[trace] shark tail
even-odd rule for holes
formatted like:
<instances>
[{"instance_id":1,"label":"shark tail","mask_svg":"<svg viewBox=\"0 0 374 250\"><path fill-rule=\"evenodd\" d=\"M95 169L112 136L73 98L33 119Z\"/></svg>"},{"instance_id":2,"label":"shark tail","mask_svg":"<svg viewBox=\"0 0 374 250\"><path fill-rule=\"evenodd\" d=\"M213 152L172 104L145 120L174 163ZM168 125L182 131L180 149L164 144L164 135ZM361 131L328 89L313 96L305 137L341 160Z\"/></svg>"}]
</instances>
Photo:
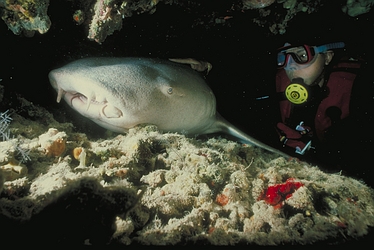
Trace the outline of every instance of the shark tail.
<instances>
[{"instance_id":1,"label":"shark tail","mask_svg":"<svg viewBox=\"0 0 374 250\"><path fill-rule=\"evenodd\" d=\"M264 149L268 151L279 155L288 159L292 157L291 156L262 142L248 135L232 124L218 114L217 115L217 124L216 124L220 131L236 138L242 143L249 144Z\"/></svg>"}]
</instances>

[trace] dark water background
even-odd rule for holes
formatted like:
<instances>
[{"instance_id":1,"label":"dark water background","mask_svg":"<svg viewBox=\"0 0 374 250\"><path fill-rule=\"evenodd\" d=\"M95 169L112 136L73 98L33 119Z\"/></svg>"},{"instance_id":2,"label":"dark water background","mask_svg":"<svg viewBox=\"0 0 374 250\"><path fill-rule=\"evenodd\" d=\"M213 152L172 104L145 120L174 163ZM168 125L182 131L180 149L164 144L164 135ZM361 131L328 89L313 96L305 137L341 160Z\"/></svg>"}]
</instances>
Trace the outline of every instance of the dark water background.
<instances>
[{"instance_id":1,"label":"dark water background","mask_svg":"<svg viewBox=\"0 0 374 250\"><path fill-rule=\"evenodd\" d=\"M345 52L355 57L362 57L368 62L365 78L366 85L374 85L371 72L374 55L374 40L372 35L374 28L374 11L354 18L347 17L340 11L340 7L333 4L326 4L316 13L310 15L303 13L296 16L289 24L285 35L272 35L266 27L260 27L251 20L257 13L252 11L227 13L225 11L230 8L230 4L212 5L214 1L206 1L200 7L193 10L187 10L177 6L158 4L155 14L141 14L125 19L121 30L110 36L101 44L88 40L85 27L76 25L72 18L74 11L69 1L51 1L48 13L53 24L46 34L36 34L31 38L13 35L4 23L0 23L0 32L3 46L0 77L6 88L7 97L1 105L2 110L17 105L16 98L10 93L17 93L36 104L44 107L51 111L59 122L68 121L75 123L76 128L96 137L104 136L104 130L82 117L62 103L55 103L56 94L49 84L47 75L49 71L81 57L96 56L134 56L167 58L190 57L211 62L214 68L206 78L216 96L218 112L228 120L249 134L275 147L280 147L273 123L278 119L278 108L272 100L256 101L256 97L272 94L274 90L275 62L275 50L287 41L307 42L313 43L334 41L343 41L347 44ZM372 186L374 164L371 155L374 149L372 145L373 105L373 94L369 92L363 93L368 103L359 108L368 110L367 115L358 121L354 130L347 131L348 135L356 134L360 139L348 148L344 146L342 153L329 155L316 159L312 157L307 160L325 167L327 171L336 172L342 170L351 176L361 179ZM208 20L213 11L234 16L223 24L214 24Z\"/></svg>"},{"instance_id":2,"label":"dark water background","mask_svg":"<svg viewBox=\"0 0 374 250\"><path fill-rule=\"evenodd\" d=\"M87 32L83 26L78 26L72 19L73 9L70 2L63 0L52 0L48 12L52 22L50 30L44 35L37 34L31 38L16 36L1 21L0 32L2 45L0 77L5 88L5 99L0 105L0 112L11 107L17 109L18 102L16 93L52 112L59 122L73 122L78 131L82 131L93 137L103 137L105 130L82 117L63 103L57 104L55 91L51 88L47 77L49 71L81 57L96 56L133 56L166 58L189 57L208 61L213 64L213 69L206 78L216 96L218 105L218 112L228 120L252 136L280 149L277 136L274 131L274 123L278 118L278 108L272 100L256 101L256 97L272 94L274 90L275 62L275 50L287 41L308 41L317 42L343 41L347 44L345 52L354 57L362 57L367 61L363 81L370 91L373 84L374 39L372 35L374 28L374 11L352 18L343 15L338 7L328 3L317 13L311 15L299 14L290 22L285 35L272 35L266 27L260 27L251 21L256 12L242 12L228 13L234 17L222 25L209 23L209 12L221 12L223 17L231 5L214 5L204 4L196 10L186 10L177 6L158 4L156 13L138 15L125 19L121 30L108 37L101 45L87 39ZM374 188L373 137L374 119L372 115L374 110L373 101L374 93L365 90L365 85L363 91L357 95L364 100L360 108L367 114L359 119L354 129L346 131L347 135L357 135L358 139L353 145L345 144L341 154L316 159L312 158L306 160L321 165L326 171L337 172L341 170L348 175L363 180ZM371 233L362 240L349 244L356 247L363 243L370 242ZM196 20L203 20L204 24L196 25ZM216 1L204 1L212 4Z\"/></svg>"}]
</instances>

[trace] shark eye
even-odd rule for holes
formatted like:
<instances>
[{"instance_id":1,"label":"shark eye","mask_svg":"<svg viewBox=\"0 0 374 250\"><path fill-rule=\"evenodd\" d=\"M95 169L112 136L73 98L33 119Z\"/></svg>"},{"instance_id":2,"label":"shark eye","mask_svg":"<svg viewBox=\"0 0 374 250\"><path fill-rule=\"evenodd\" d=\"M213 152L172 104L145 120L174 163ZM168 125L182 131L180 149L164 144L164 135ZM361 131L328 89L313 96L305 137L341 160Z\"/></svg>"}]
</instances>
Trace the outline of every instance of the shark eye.
<instances>
[{"instance_id":1,"label":"shark eye","mask_svg":"<svg viewBox=\"0 0 374 250\"><path fill-rule=\"evenodd\" d=\"M173 88L171 87L169 87L167 91L168 94L172 94L173 92Z\"/></svg>"}]
</instances>

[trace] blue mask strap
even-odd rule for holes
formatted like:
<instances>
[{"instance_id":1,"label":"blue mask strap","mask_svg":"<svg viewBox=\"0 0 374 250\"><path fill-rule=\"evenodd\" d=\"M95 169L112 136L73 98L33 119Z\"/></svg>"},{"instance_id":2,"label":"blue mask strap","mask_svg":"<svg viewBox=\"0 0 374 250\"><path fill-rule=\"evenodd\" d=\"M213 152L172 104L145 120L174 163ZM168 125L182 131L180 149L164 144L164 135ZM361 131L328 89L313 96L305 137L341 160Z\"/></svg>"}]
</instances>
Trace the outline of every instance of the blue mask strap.
<instances>
[{"instance_id":1,"label":"blue mask strap","mask_svg":"<svg viewBox=\"0 0 374 250\"><path fill-rule=\"evenodd\" d=\"M325 52L332 49L344 48L345 47L345 43L343 42L335 42L337 43L332 43L328 44L315 47L315 52L316 54L319 53Z\"/></svg>"}]
</instances>

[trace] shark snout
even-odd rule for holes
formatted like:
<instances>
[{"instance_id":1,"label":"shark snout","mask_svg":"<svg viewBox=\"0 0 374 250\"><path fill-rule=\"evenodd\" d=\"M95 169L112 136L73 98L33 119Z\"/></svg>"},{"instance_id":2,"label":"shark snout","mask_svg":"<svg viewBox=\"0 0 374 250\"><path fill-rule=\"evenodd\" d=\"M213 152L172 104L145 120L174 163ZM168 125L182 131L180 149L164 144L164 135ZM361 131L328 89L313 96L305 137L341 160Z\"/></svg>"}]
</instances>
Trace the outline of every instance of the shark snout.
<instances>
[{"instance_id":1,"label":"shark snout","mask_svg":"<svg viewBox=\"0 0 374 250\"><path fill-rule=\"evenodd\" d=\"M80 86L76 84L71 84L71 83L73 79L71 79L61 72L57 70L54 70L49 73L49 77L50 83L57 93L57 97L56 101L60 104L61 99L65 99L67 103L68 103L72 106L74 98L75 99L79 99L82 103L86 104L90 102L89 100L91 99L87 91L82 91L77 89L75 86ZM81 87L83 90L87 87Z\"/></svg>"},{"instance_id":2,"label":"shark snout","mask_svg":"<svg viewBox=\"0 0 374 250\"><path fill-rule=\"evenodd\" d=\"M98 119L105 118L120 118L123 114L121 110L115 106L111 105L108 101L106 97L106 92L99 88L100 89L95 88L96 85L91 84L77 77L69 77L58 71L54 70L49 73L49 79L52 86L57 92L57 97L56 101L59 103L63 99L73 108L84 116Z\"/></svg>"},{"instance_id":3,"label":"shark snout","mask_svg":"<svg viewBox=\"0 0 374 250\"><path fill-rule=\"evenodd\" d=\"M55 70L54 70L50 72L48 76L50 81L50 83L55 90L58 92L56 101L59 103L66 93L64 89L59 85L59 81L58 80L60 73L59 73Z\"/></svg>"}]
</instances>

